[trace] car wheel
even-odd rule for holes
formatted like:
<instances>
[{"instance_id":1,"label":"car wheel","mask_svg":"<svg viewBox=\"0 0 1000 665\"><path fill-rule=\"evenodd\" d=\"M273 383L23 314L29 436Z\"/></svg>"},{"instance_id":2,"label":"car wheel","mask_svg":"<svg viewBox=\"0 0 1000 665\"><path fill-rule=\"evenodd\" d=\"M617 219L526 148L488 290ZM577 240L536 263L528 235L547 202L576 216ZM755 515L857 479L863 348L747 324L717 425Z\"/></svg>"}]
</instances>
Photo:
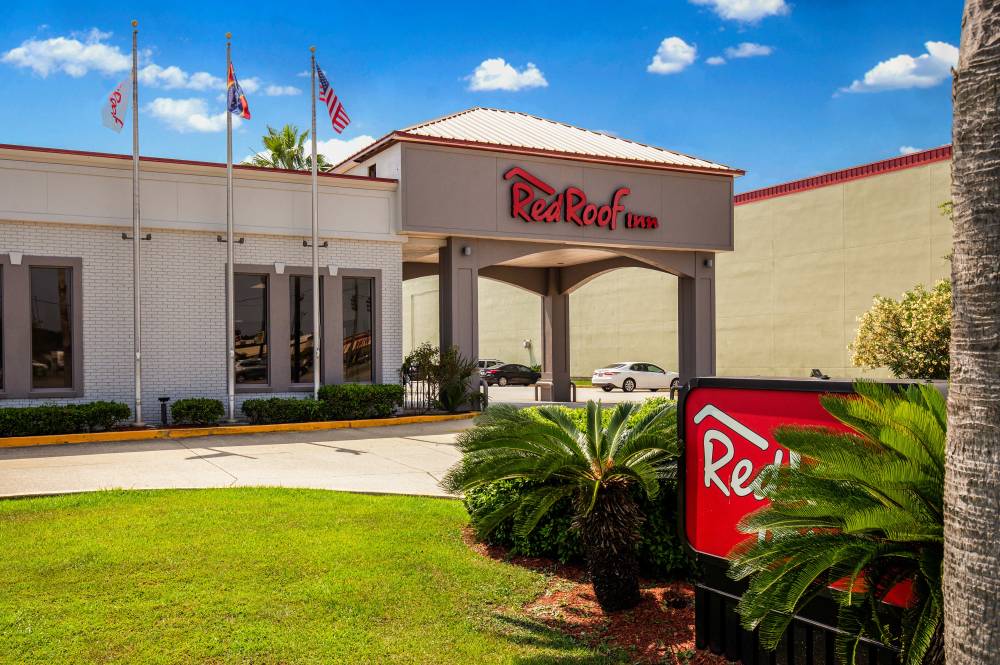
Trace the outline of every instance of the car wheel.
<instances>
[{"instance_id":1,"label":"car wheel","mask_svg":"<svg viewBox=\"0 0 1000 665\"><path fill-rule=\"evenodd\" d=\"M671 390L679 388L680 384L679 378L674 378L671 382L670 386Z\"/></svg>"},{"instance_id":2,"label":"car wheel","mask_svg":"<svg viewBox=\"0 0 1000 665\"><path fill-rule=\"evenodd\" d=\"M600 388L605 392L610 392L614 389L612 385L604 385Z\"/></svg>"},{"instance_id":3,"label":"car wheel","mask_svg":"<svg viewBox=\"0 0 1000 665\"><path fill-rule=\"evenodd\" d=\"M507 386L508 384L508 379L505 377L500 377L497 382L497 385L502 386Z\"/></svg>"},{"instance_id":4,"label":"car wheel","mask_svg":"<svg viewBox=\"0 0 1000 665\"><path fill-rule=\"evenodd\" d=\"M630 378L626 378L622 385L622 390L627 393L631 393L636 387L636 383L634 379Z\"/></svg>"}]
</instances>

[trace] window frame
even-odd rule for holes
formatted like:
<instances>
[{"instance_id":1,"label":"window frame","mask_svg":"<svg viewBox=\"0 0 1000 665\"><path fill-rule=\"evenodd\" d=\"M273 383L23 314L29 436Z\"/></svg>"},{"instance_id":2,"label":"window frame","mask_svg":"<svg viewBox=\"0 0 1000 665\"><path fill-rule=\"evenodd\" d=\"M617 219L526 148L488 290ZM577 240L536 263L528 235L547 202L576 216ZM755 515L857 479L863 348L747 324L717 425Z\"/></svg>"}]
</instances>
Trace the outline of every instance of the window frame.
<instances>
[{"instance_id":1,"label":"window frame","mask_svg":"<svg viewBox=\"0 0 1000 665\"><path fill-rule=\"evenodd\" d=\"M84 395L85 379L84 370L83 317L83 258L24 255L19 264L11 264L9 253L0 255L0 287L3 291L2 305L3 345L3 384L0 388L0 399L20 399L41 400L80 397ZM70 289L72 364L72 384L64 388L37 388L33 387L30 271L31 267L48 267L65 268L71 271Z\"/></svg>"},{"instance_id":2,"label":"window frame","mask_svg":"<svg viewBox=\"0 0 1000 665\"><path fill-rule=\"evenodd\" d=\"M336 275L330 275L328 267L324 265L320 268L321 296L321 334L320 385L343 384L343 304L342 299L343 277L373 278L372 330L373 334L373 383L380 383L382 375L382 269L337 268ZM291 318L289 288L290 275L312 276L311 266L284 266L282 272L278 272L274 264L245 264L235 263L235 274L268 275L268 319L267 334L269 342L268 382L264 384L236 384L236 394L304 392L312 392L313 383L292 383L291 378L291 359L285 345L291 334ZM275 353L275 340L283 340L279 345L281 352Z\"/></svg>"},{"instance_id":3,"label":"window frame","mask_svg":"<svg viewBox=\"0 0 1000 665\"><path fill-rule=\"evenodd\" d=\"M343 268L338 270L335 280L334 296L337 311L331 312L336 320L330 323L336 326L326 330L336 330L337 350L335 362L330 364L335 383L344 383L343 350L343 277L372 279L372 347L372 380L360 384L377 384L382 382L382 345L383 337L381 307L382 299L382 271L378 269ZM335 354L327 354L327 362L332 360L329 356Z\"/></svg>"}]
</instances>

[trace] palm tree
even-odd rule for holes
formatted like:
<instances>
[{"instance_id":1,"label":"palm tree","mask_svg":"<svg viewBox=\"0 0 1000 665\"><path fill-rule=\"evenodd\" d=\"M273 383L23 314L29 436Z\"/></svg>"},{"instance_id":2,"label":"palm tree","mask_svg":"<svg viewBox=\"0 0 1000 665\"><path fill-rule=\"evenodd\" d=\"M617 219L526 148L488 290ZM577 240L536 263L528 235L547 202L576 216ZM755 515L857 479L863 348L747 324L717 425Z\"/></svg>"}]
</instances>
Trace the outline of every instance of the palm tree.
<instances>
[{"instance_id":1,"label":"palm tree","mask_svg":"<svg viewBox=\"0 0 1000 665\"><path fill-rule=\"evenodd\" d=\"M279 131L270 126L266 127L268 132L262 139L265 151L257 153L247 160L251 165L268 168L275 168L293 170L311 170L312 166L311 155L306 154L305 143L309 136L309 130L299 133L297 126L287 124ZM317 166L320 171L330 170L331 166L325 159L322 154L317 154Z\"/></svg>"},{"instance_id":2,"label":"palm tree","mask_svg":"<svg viewBox=\"0 0 1000 665\"><path fill-rule=\"evenodd\" d=\"M540 407L534 413L509 405L496 405L486 410L473 428L462 433L457 441L464 458L445 476L441 486L456 494L494 481L519 478L533 481L534 488L498 508L477 524L481 533L488 533L513 515L518 533L528 535L551 507L568 497L572 502L574 513L573 527L579 532L596 598L603 609L612 611L634 607L640 600L636 546L643 517L635 499L635 492L645 492L651 499L659 492L660 480L676 476L676 415L673 403L658 407L628 423L639 407L633 403L621 403L612 411L606 425L601 405L592 401L587 404L586 428L580 430L564 410L557 407Z\"/></svg>"},{"instance_id":3,"label":"palm tree","mask_svg":"<svg viewBox=\"0 0 1000 665\"><path fill-rule=\"evenodd\" d=\"M734 579L750 578L749 586L738 606L744 627L759 630L761 643L774 650L795 614L812 599L832 591L839 605L837 650L841 661L853 664L861 636L900 645L904 664L943 663L942 591L944 451L947 421L945 400L933 386L919 385L900 391L884 384L861 382L855 385L856 396L822 396L823 408L854 431L847 433L819 427L780 427L774 432L777 441L802 457L798 466L768 467L754 482L771 504L743 518L740 528L758 536L735 547L729 572ZM900 582L911 581L911 601L901 614L901 635L894 635L884 620L884 599Z\"/></svg>"},{"instance_id":4,"label":"palm tree","mask_svg":"<svg viewBox=\"0 0 1000 665\"><path fill-rule=\"evenodd\" d=\"M997 83L1000 78L1000 52L996 38L1000 31L1000 4L993 0L967 0L963 18L960 51L953 86L953 172L952 188L954 231L952 266L953 301L949 411L950 423L946 471L945 574L945 630L948 662L957 665L994 662L1000 652L1000 556L1000 331L1000 274L997 269L1000 226L997 203L1000 198L1000 106L997 95Z\"/></svg>"}]
</instances>

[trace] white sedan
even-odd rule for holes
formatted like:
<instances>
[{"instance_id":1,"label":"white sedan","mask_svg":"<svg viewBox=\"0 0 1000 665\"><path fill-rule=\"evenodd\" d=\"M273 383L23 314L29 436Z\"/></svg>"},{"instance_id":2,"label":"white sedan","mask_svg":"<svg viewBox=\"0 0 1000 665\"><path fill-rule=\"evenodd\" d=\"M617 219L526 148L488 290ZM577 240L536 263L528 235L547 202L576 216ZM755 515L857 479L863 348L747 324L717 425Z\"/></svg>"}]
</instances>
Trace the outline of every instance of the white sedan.
<instances>
[{"instance_id":1,"label":"white sedan","mask_svg":"<svg viewBox=\"0 0 1000 665\"><path fill-rule=\"evenodd\" d=\"M661 389L667 389L679 386L679 373L667 371L651 363L637 362L618 362L594 371L591 380L593 386L602 388L605 392L609 392L615 388L619 388L627 393L637 389L647 389L654 392Z\"/></svg>"}]
</instances>

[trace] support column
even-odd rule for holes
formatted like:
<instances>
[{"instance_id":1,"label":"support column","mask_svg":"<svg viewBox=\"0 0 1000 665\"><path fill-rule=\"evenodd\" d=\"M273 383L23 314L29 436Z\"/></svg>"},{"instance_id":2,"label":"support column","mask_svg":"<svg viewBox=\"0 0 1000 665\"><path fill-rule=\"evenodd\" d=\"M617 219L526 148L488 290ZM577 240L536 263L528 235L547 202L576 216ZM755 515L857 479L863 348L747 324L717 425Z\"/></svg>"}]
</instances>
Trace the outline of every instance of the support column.
<instances>
[{"instance_id":1,"label":"support column","mask_svg":"<svg viewBox=\"0 0 1000 665\"><path fill-rule=\"evenodd\" d=\"M569 316L569 293L562 292L560 281L561 273L559 268L547 268L547 290L542 299L542 380L540 384L541 398L545 401L570 402L570 339Z\"/></svg>"},{"instance_id":2,"label":"support column","mask_svg":"<svg viewBox=\"0 0 1000 665\"><path fill-rule=\"evenodd\" d=\"M691 277L678 277L678 321L679 367L680 379L682 383L696 376L713 376L716 371L716 335L714 254L699 252L696 257L695 275Z\"/></svg>"},{"instance_id":3,"label":"support column","mask_svg":"<svg viewBox=\"0 0 1000 665\"><path fill-rule=\"evenodd\" d=\"M469 239L449 237L445 246L439 249L439 321L440 346L443 350L454 343L462 355L474 361L478 360L478 259L476 241Z\"/></svg>"}]
</instances>

